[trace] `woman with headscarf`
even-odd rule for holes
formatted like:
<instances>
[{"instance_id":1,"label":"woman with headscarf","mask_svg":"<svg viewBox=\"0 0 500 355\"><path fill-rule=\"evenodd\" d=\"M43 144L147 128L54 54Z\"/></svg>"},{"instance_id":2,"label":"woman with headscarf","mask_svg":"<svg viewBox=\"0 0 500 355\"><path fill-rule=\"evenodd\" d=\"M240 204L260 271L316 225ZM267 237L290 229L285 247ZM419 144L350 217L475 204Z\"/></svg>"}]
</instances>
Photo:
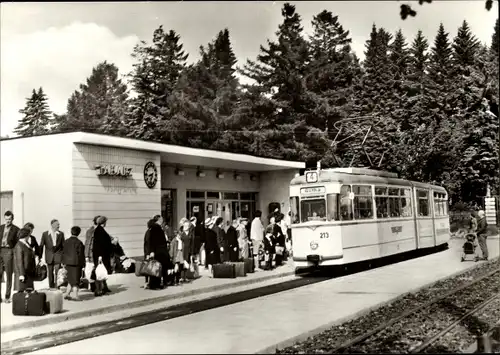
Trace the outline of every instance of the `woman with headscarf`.
<instances>
[{"instance_id":1,"label":"woman with headscarf","mask_svg":"<svg viewBox=\"0 0 500 355\"><path fill-rule=\"evenodd\" d=\"M239 256L239 260L243 260L249 258L249 245L248 232L246 227L248 222L249 221L245 218L240 218L239 221L237 229L238 234Z\"/></svg>"},{"instance_id":2,"label":"woman with headscarf","mask_svg":"<svg viewBox=\"0 0 500 355\"><path fill-rule=\"evenodd\" d=\"M187 218L183 218L183 222L180 228L181 232L181 237L183 245L183 250L182 248L183 253L184 265L186 269L182 274L181 278L183 282L188 282L186 275L186 271L191 267L192 257L191 259L192 254L192 250L195 236L194 235L194 226Z\"/></svg>"},{"instance_id":3,"label":"woman with headscarf","mask_svg":"<svg viewBox=\"0 0 500 355\"><path fill-rule=\"evenodd\" d=\"M97 227L95 228L94 235L92 251L92 257L95 262L94 269L97 268L98 264L99 257L102 257L102 262L106 269L108 274L111 275L112 271L111 264L111 258L113 250L112 239L105 229L107 222L107 217L101 215L97 220ZM108 287L106 281L103 281L103 293L107 293L111 292Z\"/></svg>"},{"instance_id":4,"label":"woman with headscarf","mask_svg":"<svg viewBox=\"0 0 500 355\"><path fill-rule=\"evenodd\" d=\"M221 262L220 257L220 251L219 246L217 240L217 233L213 228L215 224L217 217L206 219L205 224L206 227L205 232L206 244L205 242L206 257L209 270L212 271L212 266Z\"/></svg>"}]
</instances>

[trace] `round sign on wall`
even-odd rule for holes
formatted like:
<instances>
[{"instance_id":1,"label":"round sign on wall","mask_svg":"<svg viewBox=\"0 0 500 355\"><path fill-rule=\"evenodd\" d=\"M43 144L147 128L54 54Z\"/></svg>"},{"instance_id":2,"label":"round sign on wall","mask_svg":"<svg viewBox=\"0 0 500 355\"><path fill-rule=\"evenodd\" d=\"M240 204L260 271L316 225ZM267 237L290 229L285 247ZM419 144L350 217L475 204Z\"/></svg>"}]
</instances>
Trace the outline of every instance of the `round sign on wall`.
<instances>
[{"instance_id":1,"label":"round sign on wall","mask_svg":"<svg viewBox=\"0 0 500 355\"><path fill-rule=\"evenodd\" d=\"M147 162L144 168L144 180L147 187L151 189L154 188L157 182L158 178L158 172L156 166L153 162Z\"/></svg>"}]
</instances>

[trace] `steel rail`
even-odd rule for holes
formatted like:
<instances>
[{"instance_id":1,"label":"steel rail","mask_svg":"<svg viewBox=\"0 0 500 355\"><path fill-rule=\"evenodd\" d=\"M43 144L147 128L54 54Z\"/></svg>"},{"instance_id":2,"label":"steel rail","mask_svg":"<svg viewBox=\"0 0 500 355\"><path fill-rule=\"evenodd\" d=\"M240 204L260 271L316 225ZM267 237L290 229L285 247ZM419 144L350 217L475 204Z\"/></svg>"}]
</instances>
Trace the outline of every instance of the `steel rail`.
<instances>
[{"instance_id":1,"label":"steel rail","mask_svg":"<svg viewBox=\"0 0 500 355\"><path fill-rule=\"evenodd\" d=\"M330 353L334 353L341 352L362 342L372 336L388 328L394 324L405 318L409 316L433 305L465 289L470 287L487 278L499 272L500 272L500 267L484 275L473 281L461 286L438 297L408 311L404 312L397 317L392 319L369 331L353 339L347 341L343 343L339 346L333 349Z\"/></svg>"},{"instance_id":2,"label":"steel rail","mask_svg":"<svg viewBox=\"0 0 500 355\"><path fill-rule=\"evenodd\" d=\"M484 301L476 307L468 312L459 319L451 324L447 327L433 336L429 338L416 348L410 351L410 353L414 354L422 352L424 350L437 340L452 330L464 320L485 308L499 297L500 297L500 293L496 293Z\"/></svg>"}]
</instances>

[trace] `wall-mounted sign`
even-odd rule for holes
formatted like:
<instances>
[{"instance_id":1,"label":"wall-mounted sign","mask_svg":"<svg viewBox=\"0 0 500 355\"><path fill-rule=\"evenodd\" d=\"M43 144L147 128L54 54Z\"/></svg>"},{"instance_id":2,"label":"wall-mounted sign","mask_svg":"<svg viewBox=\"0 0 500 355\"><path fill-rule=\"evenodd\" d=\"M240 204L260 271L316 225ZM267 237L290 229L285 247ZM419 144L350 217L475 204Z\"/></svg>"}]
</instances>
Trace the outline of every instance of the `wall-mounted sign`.
<instances>
[{"instance_id":1,"label":"wall-mounted sign","mask_svg":"<svg viewBox=\"0 0 500 355\"><path fill-rule=\"evenodd\" d=\"M158 178L158 172L156 166L153 162L147 162L144 168L144 180L147 187L151 189L154 188L157 182Z\"/></svg>"},{"instance_id":2,"label":"wall-mounted sign","mask_svg":"<svg viewBox=\"0 0 500 355\"><path fill-rule=\"evenodd\" d=\"M213 211L213 204L211 203L210 202L207 206L207 212L212 213Z\"/></svg>"},{"instance_id":3,"label":"wall-mounted sign","mask_svg":"<svg viewBox=\"0 0 500 355\"><path fill-rule=\"evenodd\" d=\"M199 211L199 206L193 206L193 213L198 213Z\"/></svg>"},{"instance_id":4,"label":"wall-mounted sign","mask_svg":"<svg viewBox=\"0 0 500 355\"><path fill-rule=\"evenodd\" d=\"M324 194L326 190L325 191L325 187L312 187L308 188L301 188L300 192L301 192L302 195L311 195Z\"/></svg>"},{"instance_id":5,"label":"wall-mounted sign","mask_svg":"<svg viewBox=\"0 0 500 355\"><path fill-rule=\"evenodd\" d=\"M132 168L120 165L97 165L95 166L96 174L99 176L109 176L128 177L132 175Z\"/></svg>"}]
</instances>

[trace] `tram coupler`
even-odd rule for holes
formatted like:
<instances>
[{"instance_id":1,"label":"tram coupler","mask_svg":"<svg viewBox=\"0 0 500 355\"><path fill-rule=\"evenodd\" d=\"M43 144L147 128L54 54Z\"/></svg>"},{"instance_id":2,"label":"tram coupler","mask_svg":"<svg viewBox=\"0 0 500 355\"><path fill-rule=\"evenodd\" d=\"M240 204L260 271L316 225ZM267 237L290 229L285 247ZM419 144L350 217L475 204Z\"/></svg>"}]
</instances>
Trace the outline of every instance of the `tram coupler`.
<instances>
[{"instance_id":1,"label":"tram coupler","mask_svg":"<svg viewBox=\"0 0 500 355\"><path fill-rule=\"evenodd\" d=\"M319 265L319 263L322 259L323 258L319 255L315 254L313 255L307 255L307 260L308 262L312 262L314 265L314 267L318 267Z\"/></svg>"}]
</instances>

